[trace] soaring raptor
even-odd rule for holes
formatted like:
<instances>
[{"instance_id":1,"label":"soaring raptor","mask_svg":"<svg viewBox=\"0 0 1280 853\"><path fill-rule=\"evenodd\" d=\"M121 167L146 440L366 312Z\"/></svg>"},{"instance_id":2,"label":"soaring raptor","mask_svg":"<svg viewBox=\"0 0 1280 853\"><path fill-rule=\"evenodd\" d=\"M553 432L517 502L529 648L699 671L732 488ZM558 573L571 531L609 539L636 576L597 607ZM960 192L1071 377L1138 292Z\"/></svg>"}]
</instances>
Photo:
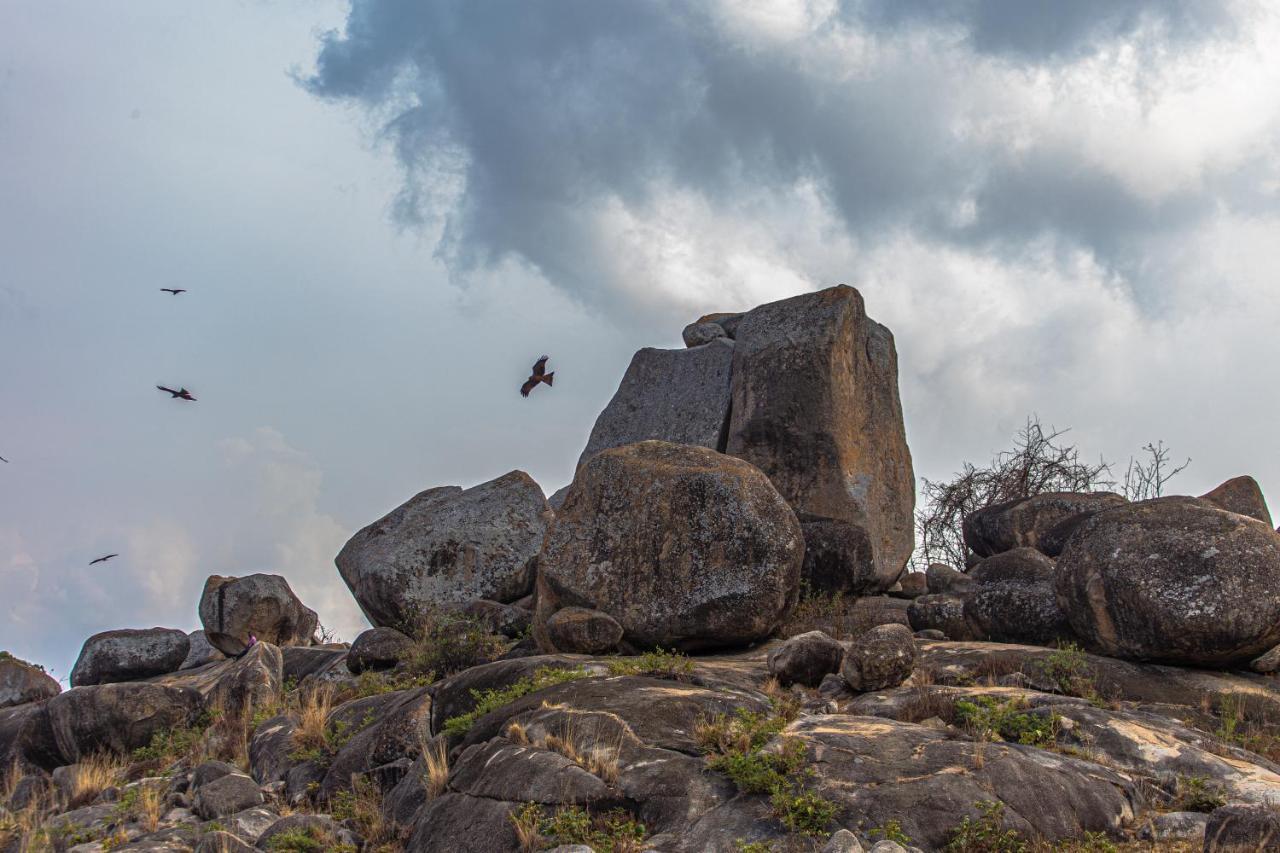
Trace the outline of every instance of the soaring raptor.
<instances>
[{"instance_id":1,"label":"soaring raptor","mask_svg":"<svg viewBox=\"0 0 1280 853\"><path fill-rule=\"evenodd\" d=\"M540 383L544 383L549 386L553 386L554 371L548 373L544 370L549 356L542 355L533 366L531 375L520 388L521 396L528 397L531 391Z\"/></svg>"}]
</instances>

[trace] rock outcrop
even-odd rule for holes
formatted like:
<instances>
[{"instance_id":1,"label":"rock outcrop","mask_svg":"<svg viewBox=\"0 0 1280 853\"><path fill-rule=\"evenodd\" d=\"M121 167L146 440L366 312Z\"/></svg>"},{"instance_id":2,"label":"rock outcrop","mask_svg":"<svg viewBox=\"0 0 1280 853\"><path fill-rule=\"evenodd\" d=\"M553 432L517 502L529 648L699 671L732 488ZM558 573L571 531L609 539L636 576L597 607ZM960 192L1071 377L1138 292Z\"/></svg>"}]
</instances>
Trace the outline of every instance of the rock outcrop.
<instances>
[{"instance_id":1,"label":"rock outcrop","mask_svg":"<svg viewBox=\"0 0 1280 853\"><path fill-rule=\"evenodd\" d=\"M1280 642L1280 535L1259 521L1220 509L1198 499L1173 497L1149 500L1100 512L1088 519L1070 539L1057 564L1057 593L1073 629L1092 648L1109 656L1203 666L1242 666Z\"/></svg>"},{"instance_id":2,"label":"rock outcrop","mask_svg":"<svg viewBox=\"0 0 1280 853\"><path fill-rule=\"evenodd\" d=\"M7 652L0 652L0 708L4 708L47 699L59 693L61 689L57 681L50 677L44 669L17 658Z\"/></svg>"},{"instance_id":3,"label":"rock outcrop","mask_svg":"<svg viewBox=\"0 0 1280 853\"><path fill-rule=\"evenodd\" d=\"M86 640L71 672L70 681L72 687L136 680L176 671L181 667L189 652L190 643L187 633L181 630L156 627L149 629L120 629L98 633Z\"/></svg>"},{"instance_id":4,"label":"rock outcrop","mask_svg":"<svg viewBox=\"0 0 1280 853\"><path fill-rule=\"evenodd\" d=\"M734 346L720 327L712 324L711 328L721 331L721 335L698 346L682 350L645 348L636 352L613 398L597 418L588 442L578 461L579 467L600 451L646 440L657 440L723 450L730 403L730 382Z\"/></svg>"},{"instance_id":5,"label":"rock outcrop","mask_svg":"<svg viewBox=\"0 0 1280 853\"><path fill-rule=\"evenodd\" d=\"M269 574L252 574L240 577L210 576L207 580L199 604L199 614L207 641L222 653L229 656L239 655L248 647L251 635L258 641L279 645L310 645L318 624L318 615L300 601L282 576Z\"/></svg>"},{"instance_id":6,"label":"rock outcrop","mask_svg":"<svg viewBox=\"0 0 1280 853\"><path fill-rule=\"evenodd\" d=\"M731 410L726 452L760 468L797 512L844 520L863 527L870 539L878 587L881 591L897 580L914 548L913 515L915 486L910 453L906 443L897 383L897 359L892 333L867 317L860 293L843 285L769 304L748 311L735 330Z\"/></svg>"},{"instance_id":7,"label":"rock outcrop","mask_svg":"<svg viewBox=\"0 0 1280 853\"><path fill-rule=\"evenodd\" d=\"M336 557L338 570L368 619L376 627L407 628L435 607L461 607L481 598L507 603L529 594L533 584L533 564L552 516L541 488L525 472L515 471L465 490L458 487L438 487L420 493L384 517L356 533Z\"/></svg>"},{"instance_id":8,"label":"rock outcrop","mask_svg":"<svg viewBox=\"0 0 1280 853\"><path fill-rule=\"evenodd\" d=\"M169 729L186 727L192 723L203 707L201 696L196 690L146 683L113 683L74 688L49 699L47 707L52 734L65 763L73 763L96 752L107 751L124 754L149 744L154 735Z\"/></svg>"},{"instance_id":9,"label":"rock outcrop","mask_svg":"<svg viewBox=\"0 0 1280 853\"><path fill-rule=\"evenodd\" d=\"M1056 492L1041 494L989 506L966 517L963 522L964 543L979 557L987 557L1019 547L1041 548L1050 556L1056 556L1064 542L1064 529L1054 530L1065 523L1070 527L1072 518L1125 504L1126 500L1119 495L1107 492L1080 493ZM1045 548L1046 539L1052 543L1052 547Z\"/></svg>"},{"instance_id":10,"label":"rock outcrop","mask_svg":"<svg viewBox=\"0 0 1280 853\"><path fill-rule=\"evenodd\" d=\"M178 669L190 669L202 666L206 664L222 660L226 657L222 652L212 646L209 642L203 630L196 630L188 634L189 648L187 656Z\"/></svg>"},{"instance_id":11,"label":"rock outcrop","mask_svg":"<svg viewBox=\"0 0 1280 853\"><path fill-rule=\"evenodd\" d=\"M607 613L624 629L623 643L633 648L705 649L745 644L767 637L778 627L796 597L803 550L802 532L793 512L761 472L745 462L703 448L650 441L598 453L580 469L563 506L549 530L539 560L535 635L545 650L556 650L546 624L561 607L582 607Z\"/></svg>"},{"instance_id":12,"label":"rock outcrop","mask_svg":"<svg viewBox=\"0 0 1280 853\"><path fill-rule=\"evenodd\" d=\"M1246 475L1230 479L1204 495L1200 498L1222 509L1254 518L1272 528L1273 520L1260 487L1254 478Z\"/></svg>"}]
</instances>

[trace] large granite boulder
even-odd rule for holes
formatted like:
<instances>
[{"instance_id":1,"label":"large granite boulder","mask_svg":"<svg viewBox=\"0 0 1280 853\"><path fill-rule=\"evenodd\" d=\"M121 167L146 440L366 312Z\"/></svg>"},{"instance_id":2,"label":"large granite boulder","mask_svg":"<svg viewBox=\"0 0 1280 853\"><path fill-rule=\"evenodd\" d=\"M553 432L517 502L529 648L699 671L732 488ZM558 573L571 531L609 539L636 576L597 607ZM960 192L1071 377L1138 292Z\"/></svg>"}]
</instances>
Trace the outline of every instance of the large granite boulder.
<instances>
[{"instance_id":1,"label":"large granite boulder","mask_svg":"<svg viewBox=\"0 0 1280 853\"><path fill-rule=\"evenodd\" d=\"M60 685L42 668L17 658L7 652L0 652L0 708L8 707L48 699L60 692Z\"/></svg>"},{"instance_id":2,"label":"large granite boulder","mask_svg":"<svg viewBox=\"0 0 1280 853\"><path fill-rule=\"evenodd\" d=\"M1000 642L1042 644L1071 639L1074 634L1056 596L1056 570L1053 560L1034 549L1021 547L995 555L984 560L969 573L975 583L964 592L964 615L976 636Z\"/></svg>"},{"instance_id":3,"label":"large granite boulder","mask_svg":"<svg viewBox=\"0 0 1280 853\"><path fill-rule=\"evenodd\" d=\"M1269 526L1273 526L1273 520L1259 485L1253 477L1245 475L1228 480L1201 497L1219 508L1258 519Z\"/></svg>"},{"instance_id":4,"label":"large granite boulder","mask_svg":"<svg viewBox=\"0 0 1280 853\"><path fill-rule=\"evenodd\" d=\"M870 539L878 586L883 590L896 581L914 548L913 516L915 484L898 393L896 352L891 331L867 317L861 295L852 288L843 285L757 307L745 315L735 333L731 411L726 451L759 467L797 512L849 521L864 528Z\"/></svg>"},{"instance_id":5,"label":"large granite boulder","mask_svg":"<svg viewBox=\"0 0 1280 853\"><path fill-rule=\"evenodd\" d=\"M370 622L376 627L411 628L423 613L439 607L461 607L481 598L509 603L530 593L533 583L533 564L552 514L541 488L525 472L515 471L465 490L454 486L434 488L420 493L384 517L356 533L336 557L337 569Z\"/></svg>"},{"instance_id":6,"label":"large granite boulder","mask_svg":"<svg viewBox=\"0 0 1280 853\"><path fill-rule=\"evenodd\" d=\"M176 671L181 667L188 654L190 643L187 633L180 630L156 627L149 629L120 629L98 633L86 640L71 672L70 681L72 686L80 686L137 680Z\"/></svg>"},{"instance_id":7,"label":"large granite boulder","mask_svg":"<svg viewBox=\"0 0 1280 853\"><path fill-rule=\"evenodd\" d=\"M150 683L112 683L74 688L49 699L47 707L54 738L65 763L75 763L85 756L104 750L125 754L150 743L153 735L169 729L185 727L192 723L203 708L202 696L195 689Z\"/></svg>"},{"instance_id":8,"label":"large granite boulder","mask_svg":"<svg viewBox=\"0 0 1280 853\"><path fill-rule=\"evenodd\" d=\"M579 467L600 451L645 440L658 440L722 450L730 400L730 379L735 345L726 337L717 337L702 345L683 350L646 348L636 352L613 398L597 418L587 445L579 459Z\"/></svg>"},{"instance_id":9,"label":"large granite boulder","mask_svg":"<svg viewBox=\"0 0 1280 853\"><path fill-rule=\"evenodd\" d=\"M1242 666L1280 642L1280 536L1263 522L1217 508L1199 499L1173 497L1144 501L1100 512L1088 519L1070 539L1057 564L1057 594L1075 632L1092 648L1108 656L1210 667Z\"/></svg>"},{"instance_id":10,"label":"large granite boulder","mask_svg":"<svg viewBox=\"0 0 1280 853\"><path fill-rule=\"evenodd\" d=\"M210 576L207 580L199 604L199 614L207 640L218 650L229 656L239 655L248 647L251 634L258 641L280 646L293 645L310 645L318 623L318 615L299 600L282 576L268 574L254 574L241 577Z\"/></svg>"},{"instance_id":11,"label":"large granite boulder","mask_svg":"<svg viewBox=\"0 0 1280 853\"><path fill-rule=\"evenodd\" d=\"M203 630L196 630L188 634L189 646L188 654L179 668L182 670L195 668L226 659L226 655L214 647L208 640Z\"/></svg>"},{"instance_id":12,"label":"large granite boulder","mask_svg":"<svg viewBox=\"0 0 1280 853\"><path fill-rule=\"evenodd\" d=\"M547 535L540 557L534 633L544 650L556 650L545 626L561 607L576 606L605 612L623 627L623 644L637 649L659 647L695 650L746 644L769 636L781 623L796 598L804 545L800 526L792 510L760 471L745 462L702 448L651 440L599 453L580 468L572 488Z\"/></svg>"},{"instance_id":13,"label":"large granite boulder","mask_svg":"<svg viewBox=\"0 0 1280 853\"><path fill-rule=\"evenodd\" d=\"M801 574L802 581L810 593L850 593L856 595L873 595L885 590L884 578L877 572L872 543L867 530L861 525L844 519L815 516L805 513L798 513L805 541L805 551Z\"/></svg>"},{"instance_id":14,"label":"large granite boulder","mask_svg":"<svg viewBox=\"0 0 1280 853\"><path fill-rule=\"evenodd\" d=\"M1063 531L1054 529L1073 517L1115 507L1128 502L1119 495L1107 492L1080 493L1052 492L1009 501L980 509L965 518L962 526L965 545L980 557L987 557L1019 547L1038 548L1054 557L1064 543ZM1057 548L1043 548L1045 538L1050 538Z\"/></svg>"}]
</instances>

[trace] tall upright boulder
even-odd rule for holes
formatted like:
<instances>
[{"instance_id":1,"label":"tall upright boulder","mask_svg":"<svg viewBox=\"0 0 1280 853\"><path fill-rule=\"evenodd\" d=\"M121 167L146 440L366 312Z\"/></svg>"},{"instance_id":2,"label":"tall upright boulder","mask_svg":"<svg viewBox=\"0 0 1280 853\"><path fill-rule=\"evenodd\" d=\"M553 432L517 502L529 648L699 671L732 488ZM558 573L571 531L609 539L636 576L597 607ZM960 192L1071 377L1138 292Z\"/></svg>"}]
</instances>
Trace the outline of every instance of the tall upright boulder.
<instances>
[{"instance_id":1,"label":"tall upright boulder","mask_svg":"<svg viewBox=\"0 0 1280 853\"><path fill-rule=\"evenodd\" d=\"M197 609L208 642L224 654L234 656L243 652L249 645L251 636L257 641L279 645L310 645L318 624L318 615L301 602L282 576L262 573L238 577L210 576L207 580Z\"/></svg>"},{"instance_id":2,"label":"tall upright boulder","mask_svg":"<svg viewBox=\"0 0 1280 853\"><path fill-rule=\"evenodd\" d=\"M898 391L897 358L892 332L867 316L861 294L850 286L842 285L761 306L747 312L735 330L731 407L726 452L760 468L797 512L849 521L865 528L870 539L875 573L883 590L896 581L914 548L913 519L915 484Z\"/></svg>"},{"instance_id":3,"label":"tall upright boulder","mask_svg":"<svg viewBox=\"0 0 1280 853\"><path fill-rule=\"evenodd\" d=\"M636 352L613 398L597 418L586 447L579 458L579 467L601 450L647 440L659 440L723 450L730 400L730 382L734 345L729 338L721 336L689 349L668 349L645 348Z\"/></svg>"},{"instance_id":4,"label":"tall upright boulder","mask_svg":"<svg viewBox=\"0 0 1280 853\"><path fill-rule=\"evenodd\" d=\"M336 557L337 569L372 625L402 629L424 612L437 607L461 607L482 598L509 604L532 591L534 562L552 515L541 488L523 471L514 471L466 490L458 487L439 487L422 492L381 519L357 532Z\"/></svg>"},{"instance_id":5,"label":"tall upright boulder","mask_svg":"<svg viewBox=\"0 0 1280 853\"><path fill-rule=\"evenodd\" d=\"M760 471L744 461L703 448L651 440L600 452L581 468L547 535L539 559L534 634L545 651L581 651L575 648L561 648L548 630L548 623L561 608L574 607L605 613L623 628L622 645L635 649L658 647L697 650L746 644L769 636L780 624L797 596L804 537L792 510Z\"/></svg>"},{"instance_id":6,"label":"tall upright boulder","mask_svg":"<svg viewBox=\"0 0 1280 853\"><path fill-rule=\"evenodd\" d=\"M1263 522L1218 508L1197 498L1167 497L1124 505L1094 514L1072 535L1057 562L1056 592L1073 629L1091 648L1107 656L1207 667L1242 666L1280 642L1280 535Z\"/></svg>"}]
</instances>

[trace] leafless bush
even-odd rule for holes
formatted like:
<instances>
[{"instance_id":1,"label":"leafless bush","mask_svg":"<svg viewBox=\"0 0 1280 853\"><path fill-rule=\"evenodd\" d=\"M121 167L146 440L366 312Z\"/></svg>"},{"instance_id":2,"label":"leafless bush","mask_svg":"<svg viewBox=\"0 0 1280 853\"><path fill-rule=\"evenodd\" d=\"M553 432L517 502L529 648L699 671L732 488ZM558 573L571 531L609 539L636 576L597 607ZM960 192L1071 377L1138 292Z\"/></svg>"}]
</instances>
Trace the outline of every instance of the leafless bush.
<instances>
[{"instance_id":1,"label":"leafless bush","mask_svg":"<svg viewBox=\"0 0 1280 853\"><path fill-rule=\"evenodd\" d=\"M1180 466L1171 467L1169 449L1165 447L1162 440L1153 444L1149 443L1142 448L1148 455L1146 462L1131 457L1123 484L1123 494L1131 501L1145 500L1162 496L1167 482L1188 467L1192 461L1189 457Z\"/></svg>"},{"instance_id":2,"label":"leafless bush","mask_svg":"<svg viewBox=\"0 0 1280 853\"><path fill-rule=\"evenodd\" d=\"M1068 430L1044 429L1037 416L1030 416L1015 437L1013 449L997 454L986 468L967 462L950 482L922 480L923 502L916 515L920 544L911 561L918 571L936 562L964 568L966 555L961 526L965 517L984 507L1047 492L1061 491L1084 492L1100 490L1115 485L1108 477L1111 468L1101 458L1095 463L1081 461L1078 448L1061 440Z\"/></svg>"}]
</instances>

